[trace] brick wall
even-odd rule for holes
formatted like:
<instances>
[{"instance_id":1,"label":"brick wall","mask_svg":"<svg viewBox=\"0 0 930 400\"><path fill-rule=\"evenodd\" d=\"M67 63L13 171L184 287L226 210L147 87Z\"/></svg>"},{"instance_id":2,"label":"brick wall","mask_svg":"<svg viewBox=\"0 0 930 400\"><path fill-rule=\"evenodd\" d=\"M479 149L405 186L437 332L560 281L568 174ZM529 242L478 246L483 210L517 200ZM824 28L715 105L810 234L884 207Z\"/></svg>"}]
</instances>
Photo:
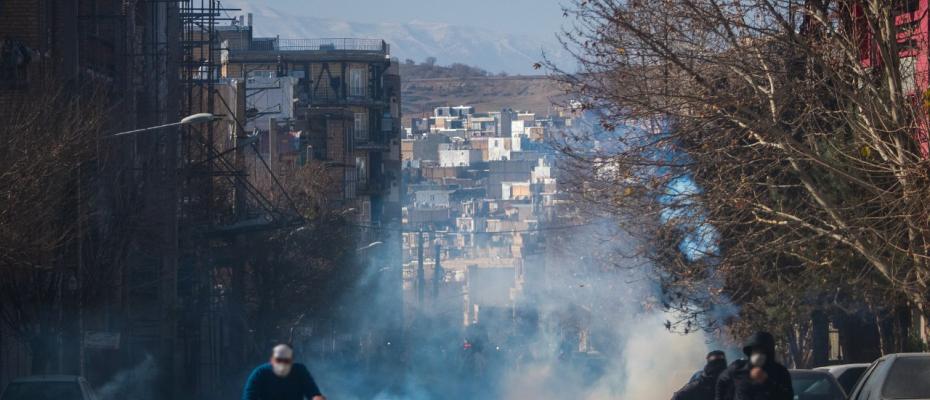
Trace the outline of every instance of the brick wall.
<instances>
[{"instance_id":1,"label":"brick wall","mask_svg":"<svg viewBox=\"0 0 930 400\"><path fill-rule=\"evenodd\" d=\"M2 0L0 3L0 38L5 39L9 38L22 41L34 49L42 49L44 44L43 27L45 20L45 13L47 1L39 0Z\"/></svg>"},{"instance_id":2,"label":"brick wall","mask_svg":"<svg viewBox=\"0 0 930 400\"><path fill-rule=\"evenodd\" d=\"M28 47L37 55L43 50L47 41L43 29L45 21L46 1L36 0L0 0L0 48L7 42L11 44L20 43ZM34 76L39 72L37 60L33 59L26 67L24 77L18 71L14 79L3 79L0 83L0 106L7 107L22 93L29 76ZM1 71L12 75L13 72Z\"/></svg>"}]
</instances>

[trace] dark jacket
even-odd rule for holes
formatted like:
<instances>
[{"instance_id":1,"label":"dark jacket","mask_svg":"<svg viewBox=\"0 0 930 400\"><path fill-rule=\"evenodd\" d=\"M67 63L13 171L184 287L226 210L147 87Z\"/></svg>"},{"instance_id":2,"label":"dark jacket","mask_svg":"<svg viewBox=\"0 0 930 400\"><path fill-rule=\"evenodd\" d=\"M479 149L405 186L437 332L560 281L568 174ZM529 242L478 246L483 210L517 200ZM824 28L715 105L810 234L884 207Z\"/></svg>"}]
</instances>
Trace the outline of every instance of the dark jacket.
<instances>
[{"instance_id":1,"label":"dark jacket","mask_svg":"<svg viewBox=\"0 0 930 400\"><path fill-rule=\"evenodd\" d=\"M718 377L727 366L724 359L709 361L705 366L703 370L697 372L686 385L673 395L672 400L715 400L716 384Z\"/></svg>"},{"instance_id":2,"label":"dark jacket","mask_svg":"<svg viewBox=\"0 0 930 400\"><path fill-rule=\"evenodd\" d=\"M266 363L253 370L246 383L242 396L242 400L298 400L311 399L315 396L321 395L320 391L307 368L302 364L296 363L292 366L291 371L286 377L282 378L275 375L270 363Z\"/></svg>"},{"instance_id":3,"label":"dark jacket","mask_svg":"<svg viewBox=\"0 0 930 400\"><path fill-rule=\"evenodd\" d=\"M717 382L716 400L793 400L794 396L790 374L786 368L774 361L775 357L775 345L773 336L765 332L760 332L749 338L743 350L748 358L735 361L721 374ZM763 347L766 354L766 362L762 367L769 378L763 383L757 384L751 381L750 374L752 367L748 359L753 347Z\"/></svg>"},{"instance_id":4,"label":"dark jacket","mask_svg":"<svg viewBox=\"0 0 930 400\"><path fill-rule=\"evenodd\" d=\"M672 400L715 400L715 386L717 381L716 377L709 377L702 374L699 378L691 381L673 395Z\"/></svg>"}]
</instances>

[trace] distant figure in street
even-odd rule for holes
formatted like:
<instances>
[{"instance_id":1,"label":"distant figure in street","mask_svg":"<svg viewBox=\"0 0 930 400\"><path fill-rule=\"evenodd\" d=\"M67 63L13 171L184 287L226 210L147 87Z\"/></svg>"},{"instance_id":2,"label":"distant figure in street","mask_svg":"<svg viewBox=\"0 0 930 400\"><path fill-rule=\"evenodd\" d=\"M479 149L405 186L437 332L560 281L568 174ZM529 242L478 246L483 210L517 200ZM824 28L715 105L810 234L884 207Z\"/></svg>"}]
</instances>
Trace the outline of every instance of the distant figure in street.
<instances>
[{"instance_id":1,"label":"distant figure in street","mask_svg":"<svg viewBox=\"0 0 930 400\"><path fill-rule=\"evenodd\" d=\"M274 347L270 362L259 366L250 374L243 391L242 400L327 400L321 393L309 371L303 364L293 362L293 351L291 347L285 344L281 344Z\"/></svg>"},{"instance_id":2,"label":"distant figure in street","mask_svg":"<svg viewBox=\"0 0 930 400\"><path fill-rule=\"evenodd\" d=\"M706 358L706 363L703 370L697 372L686 385L673 396L672 400L714 400L717 380L719 375L727 368L727 363L725 353L719 350L714 350L707 354Z\"/></svg>"},{"instance_id":3,"label":"distant figure in street","mask_svg":"<svg viewBox=\"0 0 930 400\"><path fill-rule=\"evenodd\" d=\"M773 336L766 332L758 332L747 340L743 350L748 359L741 359L734 362L720 375L717 383L716 400L794 400L794 394L790 374L786 368L775 361L775 342Z\"/></svg>"}]
</instances>

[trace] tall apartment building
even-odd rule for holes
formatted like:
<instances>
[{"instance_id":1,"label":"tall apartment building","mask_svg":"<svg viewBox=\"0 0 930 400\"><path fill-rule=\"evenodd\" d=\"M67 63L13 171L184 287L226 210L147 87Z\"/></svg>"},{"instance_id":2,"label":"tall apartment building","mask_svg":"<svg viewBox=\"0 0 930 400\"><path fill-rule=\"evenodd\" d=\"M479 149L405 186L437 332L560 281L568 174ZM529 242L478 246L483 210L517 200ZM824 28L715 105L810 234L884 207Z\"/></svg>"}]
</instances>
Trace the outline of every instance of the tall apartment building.
<instances>
[{"instance_id":1,"label":"tall apartment building","mask_svg":"<svg viewBox=\"0 0 930 400\"><path fill-rule=\"evenodd\" d=\"M366 251L372 268L377 268L385 292L397 294L394 298L384 300L396 304L398 329L402 311L401 238L400 231L403 190L401 170L401 92L398 62L391 58L389 45L382 40L368 39L288 39L253 37L251 26L239 20L237 28L221 30L221 78L245 81L246 98L259 100L273 85L292 85L282 92L291 93L292 101L280 107L294 107L286 113L278 108L267 113L288 115L288 120L272 120L279 126L268 131L284 131L298 139L286 149L276 146L271 153L269 163L284 165L295 158L299 164L311 161L323 164L335 185L329 189L330 203L357 210L360 244L380 242L384 244ZM254 103L248 113L258 122L263 111Z\"/></svg>"},{"instance_id":2,"label":"tall apartment building","mask_svg":"<svg viewBox=\"0 0 930 400\"><path fill-rule=\"evenodd\" d=\"M293 127L302 132L300 153L303 160L312 159L326 162L337 181L343 184L331 194L335 200L357 205L374 225L386 223L399 213L400 185L400 80L397 64L391 59L388 45L382 40L356 39L319 39L297 40L253 37L248 40L226 40L222 45L222 77L244 79L260 77L288 76L296 79ZM260 89L246 87L249 93Z\"/></svg>"}]
</instances>

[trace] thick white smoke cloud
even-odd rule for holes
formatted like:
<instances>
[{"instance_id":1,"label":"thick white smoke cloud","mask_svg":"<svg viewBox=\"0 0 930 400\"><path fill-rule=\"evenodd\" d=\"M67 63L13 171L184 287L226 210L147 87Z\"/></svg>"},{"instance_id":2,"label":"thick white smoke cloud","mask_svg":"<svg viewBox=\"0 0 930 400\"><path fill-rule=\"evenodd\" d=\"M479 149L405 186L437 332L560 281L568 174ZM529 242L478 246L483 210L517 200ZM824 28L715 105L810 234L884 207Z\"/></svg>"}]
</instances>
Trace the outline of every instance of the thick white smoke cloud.
<instances>
[{"instance_id":1,"label":"thick white smoke cloud","mask_svg":"<svg viewBox=\"0 0 930 400\"><path fill-rule=\"evenodd\" d=\"M570 240L559 244L565 248L557 260L548 260L548 267L556 266L556 270L547 271L551 283L544 295L530 300L542 312L541 325L547 325L546 319L558 315L552 310L584 310L591 313L588 336L600 338L601 346L595 344L594 351L606 362L603 369L593 380L584 367L562 359L551 352L528 367L509 369L497 398L512 400L543 398L572 398L590 400L625 399L646 400L670 398L675 391L685 384L693 373L701 368L711 340L702 331L686 335L667 331L664 321L675 318L654 304L659 295L658 284L649 279L651 265L641 260L624 258L635 244L628 234L618 233L609 221L573 234ZM557 342L551 331L543 331L537 336L524 339L542 344Z\"/></svg>"},{"instance_id":2,"label":"thick white smoke cloud","mask_svg":"<svg viewBox=\"0 0 930 400\"><path fill-rule=\"evenodd\" d=\"M647 400L662 400L671 398L674 392L686 383L694 372L702 368L705 355L710 349L710 339L701 332L686 335L670 332L663 326L666 320L673 317L658 309L650 310L639 310L635 307L626 307L607 317L616 323L614 332L599 332L618 347L604 354L607 362L604 373L593 382L586 382L579 371L566 370L561 360L556 357L546 358L530 368L511 372L498 398L510 400L563 397L590 400L624 399ZM607 274L625 289L613 293L643 293L643 289L649 290L650 282L641 280L622 280L623 274ZM629 304L640 304L641 298L632 297L621 299Z\"/></svg>"},{"instance_id":3,"label":"thick white smoke cloud","mask_svg":"<svg viewBox=\"0 0 930 400\"><path fill-rule=\"evenodd\" d=\"M461 358L463 333L460 323L449 323L447 318L438 323L408 327L404 352L380 367L375 362L368 366L343 361L309 360L309 364L329 397L345 399L412 400L486 398L508 400L537 399L542 398L664 400L685 384L693 373L703 367L704 357L710 349L709 338L700 331L687 335L670 332L665 328L665 321L674 318L661 309L658 284L651 279L651 266L641 260L624 258L635 246L630 237L616 231L615 225L608 221L573 233L559 243L560 251L546 253L545 265L527 265L526 269L545 268L545 284L525 294L520 307L538 311L538 322L532 331L519 333L502 347L504 351L487 350L485 371L476 379ZM378 315L380 294L368 290L361 301L347 307L347 315L358 315L359 326L371 326L369 316ZM585 344L572 343L566 352L565 338L585 336ZM372 386L384 388L372 393ZM494 350L500 341L487 347ZM585 334L572 331L580 328Z\"/></svg>"},{"instance_id":4,"label":"thick white smoke cloud","mask_svg":"<svg viewBox=\"0 0 930 400\"><path fill-rule=\"evenodd\" d=\"M669 332L663 327L664 315L656 314L643 317L639 329L635 329L625 343L625 364L623 370L626 377L620 397L588 397L592 400L598 400L611 398L634 399L668 399L679 387L685 383L696 370L702 367L704 357L708 351L707 338L701 334L682 335Z\"/></svg>"}]
</instances>

